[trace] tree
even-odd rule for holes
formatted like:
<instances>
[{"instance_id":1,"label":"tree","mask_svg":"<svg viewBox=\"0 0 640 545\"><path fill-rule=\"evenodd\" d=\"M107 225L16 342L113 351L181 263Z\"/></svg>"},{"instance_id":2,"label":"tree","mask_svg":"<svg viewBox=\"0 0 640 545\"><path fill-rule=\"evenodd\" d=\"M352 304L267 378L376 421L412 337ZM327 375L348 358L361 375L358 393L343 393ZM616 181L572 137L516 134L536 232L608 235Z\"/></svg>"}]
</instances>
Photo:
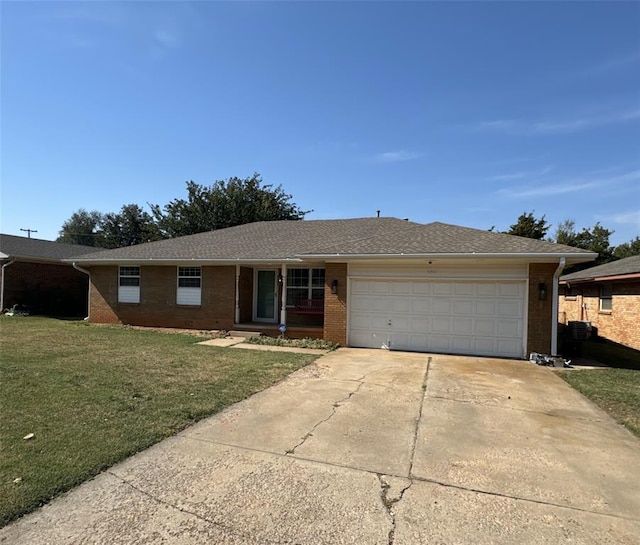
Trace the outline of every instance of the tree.
<instances>
[{"instance_id":1,"label":"tree","mask_svg":"<svg viewBox=\"0 0 640 545\"><path fill-rule=\"evenodd\" d=\"M518 218L517 222L509 227L511 228L505 233L512 235L535 239L538 240L542 240L545 236L550 227L546 220L544 215L539 219L534 218L534 212L523 212Z\"/></svg>"},{"instance_id":2,"label":"tree","mask_svg":"<svg viewBox=\"0 0 640 545\"><path fill-rule=\"evenodd\" d=\"M583 228L581 232L576 232L575 227L575 222L572 220L566 220L558 225L555 236L555 242L595 252L599 254L596 263L601 264L614 260L614 249L610 246L609 238L613 231L606 229L598 222L591 228Z\"/></svg>"},{"instance_id":3,"label":"tree","mask_svg":"<svg viewBox=\"0 0 640 545\"><path fill-rule=\"evenodd\" d=\"M58 236L57 241L70 244L74 244L90 246L101 246L100 233L99 228L104 216L96 210L89 212L84 209L80 209L73 213L70 219L64 222Z\"/></svg>"},{"instance_id":4,"label":"tree","mask_svg":"<svg viewBox=\"0 0 640 545\"><path fill-rule=\"evenodd\" d=\"M119 213L108 213L104 215L100 225L102 232L101 245L106 248L116 248L154 241L162 238L160 230L150 214L146 212L139 206L135 204L123 205Z\"/></svg>"},{"instance_id":5,"label":"tree","mask_svg":"<svg viewBox=\"0 0 640 545\"><path fill-rule=\"evenodd\" d=\"M197 184L192 181L187 182L187 199L173 199L162 208L156 204L151 206L153 216L163 236L168 237L175 237L224 228L259 221L286 220L302 220L307 213L291 202L292 196L284 192L281 186L263 185L260 175L256 173L252 176L244 179L233 177L225 181L217 181L209 187Z\"/></svg>"},{"instance_id":6,"label":"tree","mask_svg":"<svg viewBox=\"0 0 640 545\"><path fill-rule=\"evenodd\" d=\"M640 236L636 236L635 238L628 242L618 245L613 252L616 259L620 259L637 255L640 255Z\"/></svg>"}]
</instances>

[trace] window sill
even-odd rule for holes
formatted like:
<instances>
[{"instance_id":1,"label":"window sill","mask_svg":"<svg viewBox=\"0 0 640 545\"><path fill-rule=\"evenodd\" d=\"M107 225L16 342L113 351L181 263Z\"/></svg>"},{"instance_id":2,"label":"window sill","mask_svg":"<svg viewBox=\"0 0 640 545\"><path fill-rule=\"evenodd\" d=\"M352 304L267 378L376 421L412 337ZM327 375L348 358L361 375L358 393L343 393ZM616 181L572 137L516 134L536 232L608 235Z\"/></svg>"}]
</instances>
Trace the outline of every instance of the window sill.
<instances>
[{"instance_id":1,"label":"window sill","mask_svg":"<svg viewBox=\"0 0 640 545\"><path fill-rule=\"evenodd\" d=\"M600 310L599 309L598 314L603 315L610 315L612 314L612 310Z\"/></svg>"}]
</instances>

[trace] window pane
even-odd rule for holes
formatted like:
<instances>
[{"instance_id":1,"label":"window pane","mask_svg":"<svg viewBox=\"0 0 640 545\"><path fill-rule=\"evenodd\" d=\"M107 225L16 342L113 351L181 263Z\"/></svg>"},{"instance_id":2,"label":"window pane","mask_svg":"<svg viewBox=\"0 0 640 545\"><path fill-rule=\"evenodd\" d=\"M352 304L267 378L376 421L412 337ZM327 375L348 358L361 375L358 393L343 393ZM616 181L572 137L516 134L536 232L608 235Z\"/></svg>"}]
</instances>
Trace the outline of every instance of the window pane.
<instances>
[{"instance_id":1,"label":"window pane","mask_svg":"<svg viewBox=\"0 0 640 545\"><path fill-rule=\"evenodd\" d=\"M287 271L287 286L300 287L305 287L309 285L309 269L291 269Z\"/></svg>"},{"instance_id":2,"label":"window pane","mask_svg":"<svg viewBox=\"0 0 640 545\"><path fill-rule=\"evenodd\" d=\"M315 287L322 287L324 286L325 278L325 270L323 269L312 269L312 286Z\"/></svg>"},{"instance_id":3,"label":"window pane","mask_svg":"<svg viewBox=\"0 0 640 545\"><path fill-rule=\"evenodd\" d=\"M138 277L120 277L120 281L119 285L122 286L140 286L140 278Z\"/></svg>"},{"instance_id":4,"label":"window pane","mask_svg":"<svg viewBox=\"0 0 640 545\"><path fill-rule=\"evenodd\" d=\"M201 279L193 277L182 277L178 279L178 287L184 287L201 288Z\"/></svg>"},{"instance_id":5,"label":"window pane","mask_svg":"<svg viewBox=\"0 0 640 545\"><path fill-rule=\"evenodd\" d=\"M120 276L140 276L140 267L120 267Z\"/></svg>"},{"instance_id":6,"label":"window pane","mask_svg":"<svg viewBox=\"0 0 640 545\"><path fill-rule=\"evenodd\" d=\"M312 299L323 300L324 300L324 288L314 288L312 291Z\"/></svg>"},{"instance_id":7,"label":"window pane","mask_svg":"<svg viewBox=\"0 0 640 545\"><path fill-rule=\"evenodd\" d=\"M307 288L287 288L287 306L295 306L299 301L303 300L308 299L308 292Z\"/></svg>"},{"instance_id":8,"label":"window pane","mask_svg":"<svg viewBox=\"0 0 640 545\"><path fill-rule=\"evenodd\" d=\"M181 277L200 277L201 275L201 268L199 267L179 267L178 275Z\"/></svg>"}]
</instances>

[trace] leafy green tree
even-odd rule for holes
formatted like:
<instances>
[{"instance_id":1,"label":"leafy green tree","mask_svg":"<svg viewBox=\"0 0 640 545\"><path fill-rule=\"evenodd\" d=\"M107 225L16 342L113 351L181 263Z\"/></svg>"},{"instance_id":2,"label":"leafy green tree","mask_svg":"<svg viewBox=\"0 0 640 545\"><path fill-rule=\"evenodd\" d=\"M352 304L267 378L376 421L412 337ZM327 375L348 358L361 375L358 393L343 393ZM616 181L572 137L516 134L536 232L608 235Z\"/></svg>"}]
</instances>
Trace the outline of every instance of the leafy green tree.
<instances>
[{"instance_id":1,"label":"leafy green tree","mask_svg":"<svg viewBox=\"0 0 640 545\"><path fill-rule=\"evenodd\" d=\"M614 249L610 244L609 240L610 236L614 232L605 228L598 222L591 228L584 228L578 233L575 228L575 222L572 220L565 220L558 226L555 236L555 242L595 252L599 254L596 263L601 264L614 260Z\"/></svg>"},{"instance_id":2,"label":"leafy green tree","mask_svg":"<svg viewBox=\"0 0 640 545\"><path fill-rule=\"evenodd\" d=\"M152 216L146 212L139 206L135 204L123 205L119 213L108 213L104 215L100 224L102 232L101 245L106 248L116 248L154 241L162 238L160 231Z\"/></svg>"},{"instance_id":3,"label":"leafy green tree","mask_svg":"<svg viewBox=\"0 0 640 545\"><path fill-rule=\"evenodd\" d=\"M64 222L58 236L56 241L71 244L102 247L100 225L103 219L103 215L97 211L88 211L84 209L80 209L73 213L68 220Z\"/></svg>"},{"instance_id":4,"label":"leafy green tree","mask_svg":"<svg viewBox=\"0 0 640 545\"><path fill-rule=\"evenodd\" d=\"M156 204L151 206L153 216L163 236L168 237L175 237L224 228L260 221L285 220L302 220L307 212L303 211L291 200L292 196L284 192L281 186L263 185L260 175L256 173L252 176L244 179L233 177L226 180L215 181L209 188L191 181L186 183L187 191L187 199L174 199L163 207Z\"/></svg>"},{"instance_id":5,"label":"leafy green tree","mask_svg":"<svg viewBox=\"0 0 640 545\"><path fill-rule=\"evenodd\" d=\"M550 227L546 220L544 214L541 219L536 219L533 212L523 212L518 218L516 223L510 226L510 229L505 233L507 234L540 240L544 239L545 236Z\"/></svg>"},{"instance_id":6,"label":"leafy green tree","mask_svg":"<svg viewBox=\"0 0 640 545\"><path fill-rule=\"evenodd\" d=\"M635 238L628 242L618 245L614 250L613 254L616 259L620 259L637 255L640 255L640 236L636 236Z\"/></svg>"}]
</instances>

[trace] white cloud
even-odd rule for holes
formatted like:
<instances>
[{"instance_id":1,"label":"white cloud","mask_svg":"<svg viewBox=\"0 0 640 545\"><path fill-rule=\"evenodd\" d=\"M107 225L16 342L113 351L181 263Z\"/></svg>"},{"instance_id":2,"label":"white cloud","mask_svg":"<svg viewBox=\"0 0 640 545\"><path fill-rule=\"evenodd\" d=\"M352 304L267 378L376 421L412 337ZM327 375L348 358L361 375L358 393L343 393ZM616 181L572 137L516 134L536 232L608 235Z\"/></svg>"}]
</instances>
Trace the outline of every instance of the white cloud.
<instances>
[{"instance_id":1,"label":"white cloud","mask_svg":"<svg viewBox=\"0 0 640 545\"><path fill-rule=\"evenodd\" d=\"M392 162L400 162L413 160L424 156L424 154L405 150L398 150L400 151L385 152L374 156L374 160L387 163Z\"/></svg>"},{"instance_id":2,"label":"white cloud","mask_svg":"<svg viewBox=\"0 0 640 545\"><path fill-rule=\"evenodd\" d=\"M535 135L539 134L570 133L581 131L604 125L634 121L640 118L640 107L633 107L629 109L613 111L600 115L590 115L572 118L556 119L548 119L541 121L497 120L480 122L474 126L475 130L503 132L514 134Z\"/></svg>"},{"instance_id":3,"label":"white cloud","mask_svg":"<svg viewBox=\"0 0 640 545\"><path fill-rule=\"evenodd\" d=\"M635 210L637 211L624 212L616 214L602 218L605 220L611 221L615 223L622 224L629 224L634 225L640 228L640 210Z\"/></svg>"},{"instance_id":4,"label":"white cloud","mask_svg":"<svg viewBox=\"0 0 640 545\"><path fill-rule=\"evenodd\" d=\"M578 192L599 187L605 187L608 189L613 185L640 180L640 170L634 170L621 175L604 178L586 179L579 179L562 183L534 187L526 186L528 187L509 188L501 189L496 193L512 198L519 198L549 196Z\"/></svg>"},{"instance_id":5,"label":"white cloud","mask_svg":"<svg viewBox=\"0 0 640 545\"><path fill-rule=\"evenodd\" d=\"M548 166L538 171L521 171L513 173L497 175L486 178L486 180L491 181L510 181L527 178L536 178L548 175L553 170L553 166Z\"/></svg>"}]
</instances>

